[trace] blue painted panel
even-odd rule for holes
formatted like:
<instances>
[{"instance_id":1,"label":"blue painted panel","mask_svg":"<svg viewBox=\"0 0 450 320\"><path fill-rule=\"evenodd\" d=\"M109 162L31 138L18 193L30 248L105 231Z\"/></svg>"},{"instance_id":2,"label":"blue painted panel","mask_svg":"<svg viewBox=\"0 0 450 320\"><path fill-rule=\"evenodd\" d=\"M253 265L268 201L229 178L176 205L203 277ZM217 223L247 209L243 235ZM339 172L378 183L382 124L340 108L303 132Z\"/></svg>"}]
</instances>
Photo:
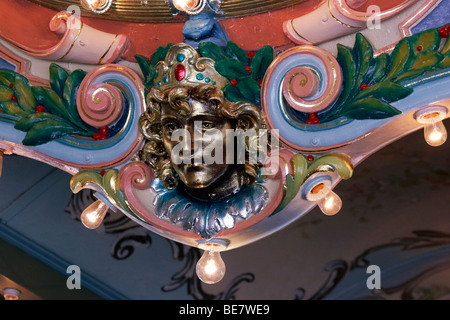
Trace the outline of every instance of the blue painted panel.
<instances>
[{"instance_id":1,"label":"blue painted panel","mask_svg":"<svg viewBox=\"0 0 450 320\"><path fill-rule=\"evenodd\" d=\"M414 34L433 28L437 28L449 23L450 23L450 0L442 0L434 9L430 14L429 14L415 26L411 30L413 34Z\"/></svg>"},{"instance_id":2,"label":"blue painted panel","mask_svg":"<svg viewBox=\"0 0 450 320\"><path fill-rule=\"evenodd\" d=\"M171 281L171 277L183 267L182 263L173 259L169 242L163 238L152 234L152 243L149 249L135 250L132 256L124 260L117 260L111 254L111 247L118 236L111 234L103 234L86 228L64 211L72 195L69 187L70 175L58 170L52 170L48 173L48 168L44 167L35 168L36 176L43 176L40 180L33 179L20 181L26 186L25 191L18 195L10 205L0 212L0 237L65 274L68 266L72 264L78 265L81 269L81 285L107 299L189 299L188 292L184 290L177 290L166 293L162 292L161 288ZM23 157L20 162L26 167L37 162ZM10 157L5 159L5 167L10 167L10 161L14 161L16 157ZM47 172L44 176L40 171ZM5 194L9 193L3 189Z\"/></svg>"},{"instance_id":3,"label":"blue painted panel","mask_svg":"<svg viewBox=\"0 0 450 320\"><path fill-rule=\"evenodd\" d=\"M17 70L17 66L13 64L12 64L8 61L1 57L0 58L0 68L7 69L15 71Z\"/></svg>"}]
</instances>

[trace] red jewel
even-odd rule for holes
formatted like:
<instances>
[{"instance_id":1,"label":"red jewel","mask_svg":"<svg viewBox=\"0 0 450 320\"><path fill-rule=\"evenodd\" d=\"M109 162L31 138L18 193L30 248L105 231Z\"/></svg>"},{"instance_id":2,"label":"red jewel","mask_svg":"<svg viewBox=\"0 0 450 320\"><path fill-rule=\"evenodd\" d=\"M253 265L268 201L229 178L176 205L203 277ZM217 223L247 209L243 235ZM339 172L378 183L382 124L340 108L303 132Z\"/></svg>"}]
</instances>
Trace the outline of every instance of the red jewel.
<instances>
[{"instance_id":1,"label":"red jewel","mask_svg":"<svg viewBox=\"0 0 450 320\"><path fill-rule=\"evenodd\" d=\"M184 66L180 64L176 66L174 71L176 80L180 81L184 79L186 75L186 71Z\"/></svg>"},{"instance_id":2,"label":"red jewel","mask_svg":"<svg viewBox=\"0 0 450 320\"><path fill-rule=\"evenodd\" d=\"M316 124L320 124L320 120L317 116L317 113L311 113L310 112L309 117L305 122L305 124L312 125Z\"/></svg>"},{"instance_id":3,"label":"red jewel","mask_svg":"<svg viewBox=\"0 0 450 320\"><path fill-rule=\"evenodd\" d=\"M14 95L12 95L11 98L12 101L17 101L17 97Z\"/></svg>"},{"instance_id":4,"label":"red jewel","mask_svg":"<svg viewBox=\"0 0 450 320\"><path fill-rule=\"evenodd\" d=\"M110 129L106 126L99 129L100 134L101 133L106 135L106 134L109 130Z\"/></svg>"},{"instance_id":5,"label":"red jewel","mask_svg":"<svg viewBox=\"0 0 450 320\"><path fill-rule=\"evenodd\" d=\"M107 135L100 132L96 132L93 134L93 138L96 140L105 140L109 137L105 136Z\"/></svg>"},{"instance_id":6,"label":"red jewel","mask_svg":"<svg viewBox=\"0 0 450 320\"><path fill-rule=\"evenodd\" d=\"M230 82L233 87L235 87L237 84L237 80L236 79L232 79Z\"/></svg>"},{"instance_id":7,"label":"red jewel","mask_svg":"<svg viewBox=\"0 0 450 320\"><path fill-rule=\"evenodd\" d=\"M250 66L245 66L245 67L249 74L252 74L252 71Z\"/></svg>"},{"instance_id":8,"label":"red jewel","mask_svg":"<svg viewBox=\"0 0 450 320\"><path fill-rule=\"evenodd\" d=\"M250 59L251 62L254 56L255 56L256 52L252 51L245 51L249 57Z\"/></svg>"},{"instance_id":9,"label":"red jewel","mask_svg":"<svg viewBox=\"0 0 450 320\"><path fill-rule=\"evenodd\" d=\"M106 172L105 170L102 170L100 173L101 176L104 176Z\"/></svg>"},{"instance_id":10,"label":"red jewel","mask_svg":"<svg viewBox=\"0 0 450 320\"><path fill-rule=\"evenodd\" d=\"M259 80L261 81L258 81L259 86L261 87L263 82L263 80Z\"/></svg>"},{"instance_id":11,"label":"red jewel","mask_svg":"<svg viewBox=\"0 0 450 320\"><path fill-rule=\"evenodd\" d=\"M311 162L315 159L314 158L312 155L308 155L307 158L308 161Z\"/></svg>"},{"instance_id":12,"label":"red jewel","mask_svg":"<svg viewBox=\"0 0 450 320\"><path fill-rule=\"evenodd\" d=\"M361 90L363 90L371 86L367 84L362 84L360 87Z\"/></svg>"},{"instance_id":13,"label":"red jewel","mask_svg":"<svg viewBox=\"0 0 450 320\"><path fill-rule=\"evenodd\" d=\"M441 27L439 30L439 34L441 38L448 38L450 33L450 25L448 25Z\"/></svg>"},{"instance_id":14,"label":"red jewel","mask_svg":"<svg viewBox=\"0 0 450 320\"><path fill-rule=\"evenodd\" d=\"M422 51L423 47L422 46L418 46L417 49L417 51L420 51L418 52Z\"/></svg>"},{"instance_id":15,"label":"red jewel","mask_svg":"<svg viewBox=\"0 0 450 320\"><path fill-rule=\"evenodd\" d=\"M11 82L9 85L10 88L13 88L14 86L13 82L12 84Z\"/></svg>"},{"instance_id":16,"label":"red jewel","mask_svg":"<svg viewBox=\"0 0 450 320\"><path fill-rule=\"evenodd\" d=\"M45 112L43 111L45 111L45 107L42 105L38 105L36 108L35 113Z\"/></svg>"}]
</instances>

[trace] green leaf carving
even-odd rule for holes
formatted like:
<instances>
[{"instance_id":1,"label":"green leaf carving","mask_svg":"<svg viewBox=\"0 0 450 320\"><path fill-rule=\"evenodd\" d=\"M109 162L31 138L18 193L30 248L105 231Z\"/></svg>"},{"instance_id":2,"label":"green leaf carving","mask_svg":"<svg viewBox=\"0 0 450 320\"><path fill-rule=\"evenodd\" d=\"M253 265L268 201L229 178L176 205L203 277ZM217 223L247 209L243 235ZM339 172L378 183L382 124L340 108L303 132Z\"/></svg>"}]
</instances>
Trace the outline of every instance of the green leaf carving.
<instances>
[{"instance_id":1,"label":"green leaf carving","mask_svg":"<svg viewBox=\"0 0 450 320\"><path fill-rule=\"evenodd\" d=\"M397 77L395 81L398 82L406 81L415 78L424 74L425 72L433 70L435 66L439 64L439 63L443 58L441 54L437 52L431 52L424 52L417 55L411 65L408 69L408 71L404 72L401 76Z\"/></svg>"},{"instance_id":2,"label":"green leaf carving","mask_svg":"<svg viewBox=\"0 0 450 320\"><path fill-rule=\"evenodd\" d=\"M52 89L60 96L62 95L64 88L66 79L67 79L69 75L67 71L58 65L54 63L52 63L49 68L50 78L50 84Z\"/></svg>"},{"instance_id":3,"label":"green leaf carving","mask_svg":"<svg viewBox=\"0 0 450 320\"><path fill-rule=\"evenodd\" d=\"M166 47L162 46L157 48L155 52L153 54L151 58L151 64L154 66L160 61L164 60L166 56L168 51L174 44L175 43L169 43Z\"/></svg>"},{"instance_id":4,"label":"green leaf carving","mask_svg":"<svg viewBox=\"0 0 450 320\"><path fill-rule=\"evenodd\" d=\"M16 74L15 79L14 89L17 100L21 108L22 109L27 112L34 112L36 105L36 101L33 94L31 87L27 79L23 76L19 74Z\"/></svg>"},{"instance_id":5,"label":"green leaf carving","mask_svg":"<svg viewBox=\"0 0 450 320\"><path fill-rule=\"evenodd\" d=\"M229 41L226 47L225 52L228 56L229 57L235 59L239 61L246 66L250 65L250 59L246 52L235 43L231 41Z\"/></svg>"},{"instance_id":6,"label":"green leaf carving","mask_svg":"<svg viewBox=\"0 0 450 320\"><path fill-rule=\"evenodd\" d=\"M402 39L397 45L394 50L391 56L391 63L389 68L390 72L386 75L385 80L391 80L394 78L404 70L406 66L410 56L410 48L407 39Z\"/></svg>"},{"instance_id":7,"label":"green leaf carving","mask_svg":"<svg viewBox=\"0 0 450 320\"><path fill-rule=\"evenodd\" d=\"M36 87L32 87L32 90L36 99L38 103L44 106L46 110L53 114L58 115L65 119L69 120L71 117L66 108L61 98L57 94L57 93L50 88L46 87L34 86Z\"/></svg>"},{"instance_id":8,"label":"green leaf carving","mask_svg":"<svg viewBox=\"0 0 450 320\"><path fill-rule=\"evenodd\" d=\"M224 93L229 101L234 102L245 101L245 98L237 88L232 86L231 84L228 84L222 89Z\"/></svg>"},{"instance_id":9,"label":"green leaf carving","mask_svg":"<svg viewBox=\"0 0 450 320\"><path fill-rule=\"evenodd\" d=\"M338 44L338 50L337 61L342 67L344 86L340 100L340 105L344 105L350 96L354 86L356 79L355 75L357 71L357 66L354 59L351 49L348 48L342 45Z\"/></svg>"},{"instance_id":10,"label":"green leaf carving","mask_svg":"<svg viewBox=\"0 0 450 320\"><path fill-rule=\"evenodd\" d=\"M68 116L69 116L68 120L73 123L82 128L86 130L89 130L85 124L84 124L79 115L76 102L77 98L77 93L79 88L82 81L86 75L86 72L82 70L75 70L68 76L65 82L62 96L62 100L66 108Z\"/></svg>"},{"instance_id":11,"label":"green leaf carving","mask_svg":"<svg viewBox=\"0 0 450 320\"><path fill-rule=\"evenodd\" d=\"M389 66L390 57L387 53L382 53L376 58L372 60L373 66L373 70L368 77L365 82L370 85L372 85L381 81L385 75L387 67Z\"/></svg>"},{"instance_id":12,"label":"green leaf carving","mask_svg":"<svg viewBox=\"0 0 450 320\"><path fill-rule=\"evenodd\" d=\"M251 76L246 76L248 77L240 78L236 86L238 88L240 92L247 99L244 101L248 101L258 106L262 105L261 104L260 93L260 88L258 84Z\"/></svg>"},{"instance_id":13,"label":"green leaf carving","mask_svg":"<svg viewBox=\"0 0 450 320\"><path fill-rule=\"evenodd\" d=\"M367 98L364 98L351 103L344 113L344 115L353 119L359 120L370 119L383 119L391 117L402 113L400 111L389 104L378 99L370 97Z\"/></svg>"},{"instance_id":14,"label":"green leaf carving","mask_svg":"<svg viewBox=\"0 0 450 320\"><path fill-rule=\"evenodd\" d=\"M257 81L259 81L263 79L268 67L272 62L274 58L274 51L272 47L270 46L264 46L256 52L251 62L252 77Z\"/></svg>"},{"instance_id":15,"label":"green leaf carving","mask_svg":"<svg viewBox=\"0 0 450 320\"><path fill-rule=\"evenodd\" d=\"M27 78L16 72L6 69L0 69L0 107L2 112L20 118L15 124L15 129L27 132L26 136L22 143L31 146L42 144L66 135L73 135L92 136L93 132L81 119L78 113L76 103L76 98L79 87L86 74L84 70L76 70L69 74L68 72L56 64L52 63L49 68L50 78L50 87L31 86ZM41 112L35 113L37 104L44 106L46 112ZM11 100L13 94L17 99Z\"/></svg>"},{"instance_id":16,"label":"green leaf carving","mask_svg":"<svg viewBox=\"0 0 450 320\"><path fill-rule=\"evenodd\" d=\"M14 92L11 88L4 85L0 85L0 102L12 101L11 100L11 98L14 93Z\"/></svg>"},{"instance_id":17,"label":"green leaf carving","mask_svg":"<svg viewBox=\"0 0 450 320\"><path fill-rule=\"evenodd\" d=\"M0 69L0 83L1 83L9 88L12 83L14 85L15 78L15 74L16 74L14 71L6 69Z\"/></svg>"},{"instance_id":18,"label":"green leaf carving","mask_svg":"<svg viewBox=\"0 0 450 320\"><path fill-rule=\"evenodd\" d=\"M22 117L27 115L28 113L20 108L19 104L15 101L7 101L3 102L0 102L0 107L3 111L6 114L18 117Z\"/></svg>"},{"instance_id":19,"label":"green leaf carving","mask_svg":"<svg viewBox=\"0 0 450 320\"><path fill-rule=\"evenodd\" d=\"M67 135L71 135L80 133L82 133L71 125L71 124L64 121L50 120L44 120L46 121L41 121L32 126L32 127L27 133L25 137L22 141L23 145L29 146L33 146L40 145Z\"/></svg>"},{"instance_id":20,"label":"green leaf carving","mask_svg":"<svg viewBox=\"0 0 450 320\"><path fill-rule=\"evenodd\" d=\"M61 117L45 112L40 112L38 113L28 114L16 122L14 128L18 130L26 132L28 131L36 124L43 121L52 120L59 122L66 122Z\"/></svg>"},{"instance_id":21,"label":"green leaf carving","mask_svg":"<svg viewBox=\"0 0 450 320\"><path fill-rule=\"evenodd\" d=\"M450 68L450 55L446 55L442 60L438 66L439 68L443 69Z\"/></svg>"},{"instance_id":22,"label":"green leaf carving","mask_svg":"<svg viewBox=\"0 0 450 320\"><path fill-rule=\"evenodd\" d=\"M397 101L403 99L409 95L413 92L412 88L405 87L399 84L393 82L387 81L383 81L367 88L360 92L355 99L358 100L365 98L370 97L383 100L389 103Z\"/></svg>"},{"instance_id":23,"label":"green leaf carving","mask_svg":"<svg viewBox=\"0 0 450 320\"><path fill-rule=\"evenodd\" d=\"M338 101L332 109L320 117L323 122L330 121L343 116L359 120L368 119L380 119L397 115L401 112L389 104L404 98L412 93L414 89L405 87L401 83L417 78L428 72L450 67L450 40L447 39L441 49L441 39L438 29L430 29L399 41L391 54L383 53L377 57L373 57L373 49L369 42L360 34L356 35L355 44L353 49L338 44L338 52L337 59L342 69L344 82L343 89Z\"/></svg>"},{"instance_id":24,"label":"green leaf carving","mask_svg":"<svg viewBox=\"0 0 450 320\"><path fill-rule=\"evenodd\" d=\"M153 81L157 76L157 72L155 66L149 62L147 58L141 55L135 55L136 60L138 63L143 74L144 78L144 86L145 84L146 88L150 88L153 87Z\"/></svg>"},{"instance_id":25,"label":"green leaf carving","mask_svg":"<svg viewBox=\"0 0 450 320\"><path fill-rule=\"evenodd\" d=\"M248 72L245 68L245 67L240 61L232 59L227 58L216 62L215 65L217 72L223 76L228 79L237 79L241 77L248 76Z\"/></svg>"},{"instance_id":26,"label":"green leaf carving","mask_svg":"<svg viewBox=\"0 0 450 320\"><path fill-rule=\"evenodd\" d=\"M426 52L433 51L437 51L439 47L441 40L439 33L437 29L430 29L417 34L415 34L408 38L408 40L411 45L412 53L419 54ZM420 48L420 50L417 49Z\"/></svg>"},{"instance_id":27,"label":"green leaf carving","mask_svg":"<svg viewBox=\"0 0 450 320\"><path fill-rule=\"evenodd\" d=\"M355 96L358 92L361 85L369 69L371 60L373 59L373 49L371 45L367 40L362 34L358 33L356 36L355 44L353 52L354 58L356 65L357 72L356 73L356 77L355 81L351 90L351 97Z\"/></svg>"},{"instance_id":28,"label":"green leaf carving","mask_svg":"<svg viewBox=\"0 0 450 320\"><path fill-rule=\"evenodd\" d=\"M221 60L230 58L225 54L225 53L222 48L215 44L216 43L208 42L203 42L198 45L198 49L202 57L206 57L210 58L216 62L216 63Z\"/></svg>"}]
</instances>

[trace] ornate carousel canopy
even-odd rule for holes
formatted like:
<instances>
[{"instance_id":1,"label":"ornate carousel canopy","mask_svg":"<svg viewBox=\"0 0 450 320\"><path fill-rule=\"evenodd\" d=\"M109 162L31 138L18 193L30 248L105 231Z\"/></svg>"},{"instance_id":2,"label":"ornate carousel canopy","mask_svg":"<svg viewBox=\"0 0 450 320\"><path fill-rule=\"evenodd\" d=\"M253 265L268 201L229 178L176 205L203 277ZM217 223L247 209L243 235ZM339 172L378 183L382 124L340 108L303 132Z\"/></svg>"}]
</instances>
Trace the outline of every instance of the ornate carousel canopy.
<instances>
[{"instance_id":1,"label":"ornate carousel canopy","mask_svg":"<svg viewBox=\"0 0 450 320\"><path fill-rule=\"evenodd\" d=\"M80 219L87 228L97 228L110 210L157 234L177 242L205 250L197 265L197 276L207 284L222 280L226 268L219 253L241 247L270 235L300 219L317 205L328 216L337 214L345 204L332 189L343 180L350 179L359 164L381 148L417 130L422 130L429 146L440 146L446 141L447 133L442 121L448 117L450 105L450 33L449 1L318 0L289 1L253 0L38 0L22 1L4 0L0 5L0 19L10 27L0 29L0 150L3 155L15 154L37 160L69 173L73 177L66 184L75 194L86 188L93 190L96 201L83 212ZM8 10L28 12L20 18L8 15Z\"/></svg>"}]
</instances>

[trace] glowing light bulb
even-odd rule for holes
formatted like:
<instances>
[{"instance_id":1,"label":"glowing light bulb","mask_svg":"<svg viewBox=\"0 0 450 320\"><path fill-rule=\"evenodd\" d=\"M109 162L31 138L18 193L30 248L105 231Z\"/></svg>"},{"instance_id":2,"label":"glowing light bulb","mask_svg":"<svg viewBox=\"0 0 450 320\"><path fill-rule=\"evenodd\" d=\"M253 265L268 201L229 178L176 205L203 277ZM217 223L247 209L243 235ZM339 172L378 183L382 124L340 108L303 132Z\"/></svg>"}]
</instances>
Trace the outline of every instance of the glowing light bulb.
<instances>
[{"instance_id":1,"label":"glowing light bulb","mask_svg":"<svg viewBox=\"0 0 450 320\"><path fill-rule=\"evenodd\" d=\"M12 288L5 288L3 291L3 295L5 300L18 300L21 292L19 290Z\"/></svg>"},{"instance_id":2,"label":"glowing light bulb","mask_svg":"<svg viewBox=\"0 0 450 320\"><path fill-rule=\"evenodd\" d=\"M173 2L172 2L174 6L177 10L187 12L192 10L196 8L199 4L200 0L173 0Z\"/></svg>"},{"instance_id":3,"label":"glowing light bulb","mask_svg":"<svg viewBox=\"0 0 450 320\"><path fill-rule=\"evenodd\" d=\"M424 125L424 136L427 143L431 146L439 146L443 144L447 139L447 131L442 121L447 117L448 111L447 107L438 105L431 105L423 108L417 111L414 116L417 122Z\"/></svg>"},{"instance_id":4,"label":"glowing light bulb","mask_svg":"<svg viewBox=\"0 0 450 320\"><path fill-rule=\"evenodd\" d=\"M224 277L226 269L225 264L220 255L219 251L212 251L207 250L203 254L197 263L196 268L196 273L200 280L208 284L214 284L220 281Z\"/></svg>"},{"instance_id":5,"label":"glowing light bulb","mask_svg":"<svg viewBox=\"0 0 450 320\"><path fill-rule=\"evenodd\" d=\"M431 121L431 123L425 126L424 131L424 136L427 143L431 146L440 146L447 141L447 131L442 121Z\"/></svg>"},{"instance_id":6,"label":"glowing light bulb","mask_svg":"<svg viewBox=\"0 0 450 320\"><path fill-rule=\"evenodd\" d=\"M334 215L338 213L342 207L342 201L340 197L337 194L330 190L327 195L320 200L318 201L318 205L324 214L329 215Z\"/></svg>"},{"instance_id":7,"label":"glowing light bulb","mask_svg":"<svg viewBox=\"0 0 450 320\"><path fill-rule=\"evenodd\" d=\"M81 221L85 227L89 228L90 229L94 229L98 227L102 222L109 208L107 205L100 200L97 200L85 209L81 215Z\"/></svg>"},{"instance_id":8,"label":"glowing light bulb","mask_svg":"<svg viewBox=\"0 0 450 320\"><path fill-rule=\"evenodd\" d=\"M101 8L106 2L106 0L81 0L81 5L86 9L91 10L95 10Z\"/></svg>"},{"instance_id":9,"label":"glowing light bulb","mask_svg":"<svg viewBox=\"0 0 450 320\"><path fill-rule=\"evenodd\" d=\"M112 0L80 0L81 6L86 9L100 14L106 12L110 7L112 3Z\"/></svg>"}]
</instances>

